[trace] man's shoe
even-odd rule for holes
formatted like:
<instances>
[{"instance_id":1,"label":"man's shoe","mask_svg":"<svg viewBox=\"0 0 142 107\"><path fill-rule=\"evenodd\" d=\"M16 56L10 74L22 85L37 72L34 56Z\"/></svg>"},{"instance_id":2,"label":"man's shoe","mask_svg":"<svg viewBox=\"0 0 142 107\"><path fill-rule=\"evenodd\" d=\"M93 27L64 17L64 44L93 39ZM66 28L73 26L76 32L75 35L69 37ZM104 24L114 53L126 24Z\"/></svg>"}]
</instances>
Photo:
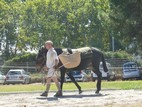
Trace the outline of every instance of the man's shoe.
<instances>
[{"instance_id":1,"label":"man's shoe","mask_svg":"<svg viewBox=\"0 0 142 107\"><path fill-rule=\"evenodd\" d=\"M48 93L46 91L44 92L39 96L42 96L47 97Z\"/></svg>"},{"instance_id":2,"label":"man's shoe","mask_svg":"<svg viewBox=\"0 0 142 107\"><path fill-rule=\"evenodd\" d=\"M54 96L54 97L58 97L62 96L62 91L57 91L57 92Z\"/></svg>"}]
</instances>

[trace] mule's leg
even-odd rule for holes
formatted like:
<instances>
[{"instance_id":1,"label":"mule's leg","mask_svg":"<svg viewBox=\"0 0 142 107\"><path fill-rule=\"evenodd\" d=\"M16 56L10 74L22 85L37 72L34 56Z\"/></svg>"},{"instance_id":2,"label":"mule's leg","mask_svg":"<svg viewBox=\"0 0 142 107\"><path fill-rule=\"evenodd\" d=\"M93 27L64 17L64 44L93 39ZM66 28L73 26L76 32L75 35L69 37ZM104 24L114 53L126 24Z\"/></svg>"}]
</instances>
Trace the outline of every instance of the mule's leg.
<instances>
[{"instance_id":1,"label":"mule's leg","mask_svg":"<svg viewBox=\"0 0 142 107\"><path fill-rule=\"evenodd\" d=\"M61 81L60 86L62 91L64 81L65 79L65 75L66 69L62 68L61 70L60 68L61 78L60 77Z\"/></svg>"},{"instance_id":2,"label":"mule's leg","mask_svg":"<svg viewBox=\"0 0 142 107\"><path fill-rule=\"evenodd\" d=\"M75 80L70 70L67 74L74 84L75 84L79 91L79 94L83 93L82 92L81 88L77 82Z\"/></svg>"},{"instance_id":3,"label":"mule's leg","mask_svg":"<svg viewBox=\"0 0 142 107\"><path fill-rule=\"evenodd\" d=\"M96 93L99 93L100 89L101 91L101 86L102 74L99 69L100 61L98 59L98 62L94 63L96 62L92 62L93 68L94 68L93 71L97 76L97 82L96 86L97 88Z\"/></svg>"},{"instance_id":4,"label":"mule's leg","mask_svg":"<svg viewBox=\"0 0 142 107\"><path fill-rule=\"evenodd\" d=\"M96 73L98 77L97 84L97 88L96 93L100 93L99 92L101 89L101 85L102 77L102 73L99 71L100 72Z\"/></svg>"}]
</instances>

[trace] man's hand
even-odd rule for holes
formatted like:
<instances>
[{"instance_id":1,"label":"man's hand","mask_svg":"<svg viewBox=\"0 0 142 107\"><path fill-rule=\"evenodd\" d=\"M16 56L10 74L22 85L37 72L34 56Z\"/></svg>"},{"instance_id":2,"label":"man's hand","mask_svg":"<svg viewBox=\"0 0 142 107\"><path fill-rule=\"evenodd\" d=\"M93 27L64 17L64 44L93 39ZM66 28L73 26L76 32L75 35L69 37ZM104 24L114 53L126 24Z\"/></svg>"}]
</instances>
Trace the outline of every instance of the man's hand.
<instances>
[{"instance_id":1,"label":"man's hand","mask_svg":"<svg viewBox=\"0 0 142 107\"><path fill-rule=\"evenodd\" d=\"M57 69L58 69L58 60L55 60L55 64L54 68Z\"/></svg>"},{"instance_id":2,"label":"man's hand","mask_svg":"<svg viewBox=\"0 0 142 107\"><path fill-rule=\"evenodd\" d=\"M56 65L52 68L57 69L58 69L58 65Z\"/></svg>"},{"instance_id":3,"label":"man's hand","mask_svg":"<svg viewBox=\"0 0 142 107\"><path fill-rule=\"evenodd\" d=\"M48 71L49 69L49 68L45 66L46 67L43 67L44 72L45 71Z\"/></svg>"}]
</instances>

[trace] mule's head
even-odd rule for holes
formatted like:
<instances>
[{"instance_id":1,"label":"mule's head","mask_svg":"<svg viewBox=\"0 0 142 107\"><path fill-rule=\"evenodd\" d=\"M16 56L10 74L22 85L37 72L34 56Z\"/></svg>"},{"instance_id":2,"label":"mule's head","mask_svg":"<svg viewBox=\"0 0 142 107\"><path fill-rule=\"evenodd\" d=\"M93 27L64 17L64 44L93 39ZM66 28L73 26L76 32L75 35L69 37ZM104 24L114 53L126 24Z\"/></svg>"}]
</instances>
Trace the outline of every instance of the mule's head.
<instances>
[{"instance_id":1,"label":"mule's head","mask_svg":"<svg viewBox=\"0 0 142 107\"><path fill-rule=\"evenodd\" d=\"M41 70L46 63L46 55L48 51L45 47L42 47L39 51L36 58L36 69L37 71L41 71ZM57 53L57 55L59 55L63 52L61 48L55 48L55 50ZM59 60L59 66L63 65L62 64Z\"/></svg>"},{"instance_id":2,"label":"mule's head","mask_svg":"<svg viewBox=\"0 0 142 107\"><path fill-rule=\"evenodd\" d=\"M46 61L46 54L48 50L44 47L42 47L39 51L36 58L36 67L37 71L40 71L43 66L45 65Z\"/></svg>"}]
</instances>

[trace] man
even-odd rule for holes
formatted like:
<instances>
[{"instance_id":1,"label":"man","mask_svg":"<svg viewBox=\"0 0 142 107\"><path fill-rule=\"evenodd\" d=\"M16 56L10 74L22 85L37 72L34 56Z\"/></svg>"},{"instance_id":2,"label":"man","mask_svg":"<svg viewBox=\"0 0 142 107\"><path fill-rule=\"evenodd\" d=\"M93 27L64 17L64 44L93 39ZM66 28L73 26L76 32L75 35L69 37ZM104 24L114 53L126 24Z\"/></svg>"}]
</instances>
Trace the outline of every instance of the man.
<instances>
[{"instance_id":1,"label":"man","mask_svg":"<svg viewBox=\"0 0 142 107\"><path fill-rule=\"evenodd\" d=\"M53 47L53 42L49 40L45 42L45 48L48 49L47 55L46 58L47 58L46 61L46 65L44 69L46 69L48 71L47 76L46 80L47 78L47 80L45 93L44 91L41 95L42 96L48 96L49 88L50 90L51 81L53 80L54 81L56 85L58 90L56 94L54 95L57 96L62 96L62 92L60 87L56 74L55 76L55 71L58 65L59 60L56 52L54 48Z\"/></svg>"}]
</instances>

